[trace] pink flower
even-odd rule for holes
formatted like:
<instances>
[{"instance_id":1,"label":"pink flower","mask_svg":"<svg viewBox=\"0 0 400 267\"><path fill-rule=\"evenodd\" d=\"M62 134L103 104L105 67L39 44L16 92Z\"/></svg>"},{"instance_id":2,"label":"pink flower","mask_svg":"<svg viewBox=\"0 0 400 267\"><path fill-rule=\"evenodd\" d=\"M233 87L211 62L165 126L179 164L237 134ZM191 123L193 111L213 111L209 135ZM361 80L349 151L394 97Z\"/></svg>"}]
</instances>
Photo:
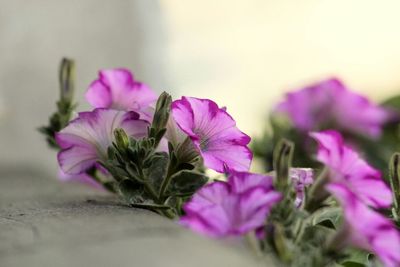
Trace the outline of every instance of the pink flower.
<instances>
[{"instance_id":1,"label":"pink flower","mask_svg":"<svg viewBox=\"0 0 400 267\"><path fill-rule=\"evenodd\" d=\"M331 78L306 87L295 92L288 93L286 99L276 107L276 111L286 114L290 119L296 128L304 132L322 130L328 127L349 132L365 135L371 138L378 138L382 130L382 126L393 118L393 114L388 110L372 103L365 97L350 91L346 87L339 79Z\"/></svg>"},{"instance_id":2,"label":"pink flower","mask_svg":"<svg viewBox=\"0 0 400 267\"><path fill-rule=\"evenodd\" d=\"M256 231L263 226L266 218L270 210L281 198L281 194L273 190L272 185L272 177L255 174L240 172L233 172L228 178L228 182L224 182L220 181L211 183L200 189L184 207L186 215L181 218L182 224L197 232L213 237L240 236L254 230Z\"/></svg>"},{"instance_id":3,"label":"pink flower","mask_svg":"<svg viewBox=\"0 0 400 267\"><path fill-rule=\"evenodd\" d=\"M99 73L99 78L91 83L86 93L86 100L95 108L110 108L119 110L139 112L144 119L151 120L153 112L154 105L157 99L157 95L146 85L135 80L132 74L129 70L120 68L120 69L101 70Z\"/></svg>"},{"instance_id":4,"label":"pink flower","mask_svg":"<svg viewBox=\"0 0 400 267\"><path fill-rule=\"evenodd\" d=\"M329 171L329 177L331 182L340 183L348 187L361 200L368 205L377 208L390 206L392 202L392 195L391 191L381 178L381 173L369 165L352 149L345 145L342 137L338 131L329 130L328 131L316 132L310 134L319 144L317 159L328 167Z\"/></svg>"},{"instance_id":5,"label":"pink flower","mask_svg":"<svg viewBox=\"0 0 400 267\"><path fill-rule=\"evenodd\" d=\"M250 137L245 134L238 129L234 120L224 109L218 107L216 103L207 99L201 99L189 97L182 97L182 99L174 101L172 105L172 114L175 121L179 128L186 134L187 134L204 159L204 165L218 172L225 172L225 167L239 171L248 171L252 158L252 154L247 145L250 141Z\"/></svg>"},{"instance_id":6,"label":"pink flower","mask_svg":"<svg viewBox=\"0 0 400 267\"><path fill-rule=\"evenodd\" d=\"M144 137L147 133L148 122L139 119L139 114L135 112L126 112L114 110L102 109L96 109L91 112L85 112L79 113L79 117L69 123L69 125L59 132L56 136L56 140L62 150L59 152L58 157L59 164L63 172L67 174L78 174L84 172L93 166L98 161L105 160L107 155L107 148L111 145L114 140L114 136L113 131L118 128L122 128L130 136L137 138Z\"/></svg>"},{"instance_id":7,"label":"pink flower","mask_svg":"<svg viewBox=\"0 0 400 267\"><path fill-rule=\"evenodd\" d=\"M296 198L295 203L296 207L300 207L304 200L305 196L305 188L307 187L313 183L313 170L310 168L291 168L290 171L290 176L293 182L294 187L296 191Z\"/></svg>"},{"instance_id":8,"label":"pink flower","mask_svg":"<svg viewBox=\"0 0 400 267\"><path fill-rule=\"evenodd\" d=\"M400 266L400 236L398 231L392 222L378 213L368 208L365 204L361 202L355 194L342 184L336 183L332 183L327 186L327 188L338 200L341 204L344 210L345 221L344 225L346 232L344 243L348 243L359 248L372 252L381 260L385 267L396 267Z\"/></svg>"}]
</instances>

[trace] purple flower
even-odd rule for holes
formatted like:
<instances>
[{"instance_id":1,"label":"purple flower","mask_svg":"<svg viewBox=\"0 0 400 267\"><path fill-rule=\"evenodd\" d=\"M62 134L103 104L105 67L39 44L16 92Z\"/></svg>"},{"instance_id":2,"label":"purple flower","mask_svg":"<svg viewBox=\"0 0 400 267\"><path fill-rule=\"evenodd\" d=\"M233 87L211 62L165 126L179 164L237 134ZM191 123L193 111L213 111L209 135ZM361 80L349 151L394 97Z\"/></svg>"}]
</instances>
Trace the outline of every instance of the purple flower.
<instances>
[{"instance_id":1,"label":"purple flower","mask_svg":"<svg viewBox=\"0 0 400 267\"><path fill-rule=\"evenodd\" d=\"M219 108L215 102L207 99L201 99L189 97L182 97L182 99L174 101L172 105L172 114L175 121L179 128L186 134L187 134L204 159L204 165L218 172L224 172L226 168L241 171L245 171L249 170L250 165L252 158L252 154L247 145L250 141L250 137L245 134L238 129L234 120L223 108Z\"/></svg>"},{"instance_id":2,"label":"purple flower","mask_svg":"<svg viewBox=\"0 0 400 267\"><path fill-rule=\"evenodd\" d=\"M332 183L327 186L327 189L336 197L343 207L345 220L344 226L346 230L344 237L345 237L344 244L348 243L354 246L374 253L382 262L386 267L396 267L400 266L400 236L398 231L392 222L378 213L368 208L365 204L361 202L355 194L342 184L336 183Z\"/></svg>"},{"instance_id":3,"label":"purple flower","mask_svg":"<svg viewBox=\"0 0 400 267\"><path fill-rule=\"evenodd\" d=\"M315 84L306 87L295 92L288 93L285 100L276 107L276 111L286 114L290 119L296 128L303 132L323 130L329 127L349 132L365 135L371 138L377 138L381 135L382 126L393 118L393 114L388 110L372 103L365 97L349 91L341 81L335 78L331 78Z\"/></svg>"},{"instance_id":4,"label":"purple flower","mask_svg":"<svg viewBox=\"0 0 400 267\"><path fill-rule=\"evenodd\" d=\"M296 207L300 207L304 200L305 196L305 188L313 183L313 170L310 168L291 168L290 171L290 176L293 182L294 187L296 191L296 198L295 203Z\"/></svg>"},{"instance_id":5,"label":"purple flower","mask_svg":"<svg viewBox=\"0 0 400 267\"><path fill-rule=\"evenodd\" d=\"M113 131L118 128L122 128L130 136L137 138L144 137L147 133L148 122L139 119L139 114L135 112L128 112L104 109L96 109L91 112L85 112L79 113L79 117L71 122L55 136L57 141L62 150L58 153L58 161L63 172L67 174L78 174L83 172L94 166L97 161L106 160L107 148L111 145L114 140L114 136Z\"/></svg>"},{"instance_id":6,"label":"purple flower","mask_svg":"<svg viewBox=\"0 0 400 267\"><path fill-rule=\"evenodd\" d=\"M157 99L157 95L146 85L135 80L131 72L126 69L119 68L119 69L100 70L99 74L99 78L91 83L86 93L86 100L95 108L109 108L127 111L135 111L142 115L144 119L151 120L153 112L153 107Z\"/></svg>"},{"instance_id":7,"label":"purple flower","mask_svg":"<svg viewBox=\"0 0 400 267\"><path fill-rule=\"evenodd\" d=\"M392 202L392 195L391 191L381 178L381 173L369 165L353 150L344 144L343 138L339 132L331 130L330 131L316 132L310 134L319 144L317 159L326 165L329 171L329 179L333 182L342 184L348 187L361 200L368 205L377 208L390 206Z\"/></svg>"},{"instance_id":8,"label":"purple flower","mask_svg":"<svg viewBox=\"0 0 400 267\"><path fill-rule=\"evenodd\" d=\"M184 210L187 214L181 218L181 223L186 226L199 233L214 237L239 236L254 230L256 231L264 225L266 217L271 209L281 198L281 194L273 190L272 185L272 177L262 175L243 172L232 172L228 178L228 182L217 181L207 185L198 191L184 206Z\"/></svg>"}]
</instances>

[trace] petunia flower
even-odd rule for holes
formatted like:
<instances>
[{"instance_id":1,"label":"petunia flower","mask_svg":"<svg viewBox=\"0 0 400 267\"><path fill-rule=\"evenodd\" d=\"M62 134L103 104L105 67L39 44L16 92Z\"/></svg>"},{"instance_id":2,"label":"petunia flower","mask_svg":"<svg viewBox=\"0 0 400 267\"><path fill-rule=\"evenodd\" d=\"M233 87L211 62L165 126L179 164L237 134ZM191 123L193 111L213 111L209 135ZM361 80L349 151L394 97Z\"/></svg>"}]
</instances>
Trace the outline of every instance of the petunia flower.
<instances>
[{"instance_id":1,"label":"petunia flower","mask_svg":"<svg viewBox=\"0 0 400 267\"><path fill-rule=\"evenodd\" d=\"M358 197L345 186L338 183L332 183L326 186L328 191L332 193L341 204L344 210L344 215L345 221L343 226L345 230L344 239L340 241L344 244L336 244L336 246L345 245L349 244L354 246L374 253L386 267L396 267L400 266L400 235L394 224L388 219L376 212L370 209L358 199Z\"/></svg>"},{"instance_id":2,"label":"petunia flower","mask_svg":"<svg viewBox=\"0 0 400 267\"><path fill-rule=\"evenodd\" d=\"M199 233L214 237L240 236L252 231L256 231L263 226L266 218L269 212L274 205L281 200L281 194L273 190L272 185L272 177L255 174L240 172L232 172L228 178L228 182L217 181L207 185L198 191L184 206L185 215L181 219L182 224Z\"/></svg>"},{"instance_id":3,"label":"petunia flower","mask_svg":"<svg viewBox=\"0 0 400 267\"><path fill-rule=\"evenodd\" d=\"M329 179L333 182L340 183L351 189L358 198L368 205L377 208L390 206L392 202L392 192L382 179L381 173L366 162L353 150L349 147L345 145L342 137L340 133L332 130L311 133L310 136L316 140L319 144L317 155L317 159L326 165L329 171Z\"/></svg>"},{"instance_id":4,"label":"petunia flower","mask_svg":"<svg viewBox=\"0 0 400 267\"><path fill-rule=\"evenodd\" d=\"M179 128L186 134L187 134L203 158L205 166L221 173L227 168L238 171L248 171L252 158L252 154L250 150L247 146L251 138L238 129L234 120L223 108L219 108L215 102L207 99L201 99L190 97L183 97L173 102L172 107L172 116Z\"/></svg>"},{"instance_id":5,"label":"petunia flower","mask_svg":"<svg viewBox=\"0 0 400 267\"><path fill-rule=\"evenodd\" d=\"M393 114L389 110L372 103L365 97L350 91L341 81L335 78L331 78L306 87L294 92L288 93L285 100L278 105L275 110L280 113L286 114L296 128L303 132L325 130L323 129L332 128L348 132L365 135L371 138L378 138L381 133L383 125L393 119Z\"/></svg>"},{"instance_id":6,"label":"petunia flower","mask_svg":"<svg viewBox=\"0 0 400 267\"><path fill-rule=\"evenodd\" d=\"M115 69L101 70L99 73L99 78L91 83L85 95L88 102L95 108L108 108L127 111L134 111L139 113L145 120L151 120L154 110L153 111L157 98L157 94L146 85L135 80L132 73L129 70L121 68L117 68Z\"/></svg>"},{"instance_id":7,"label":"petunia flower","mask_svg":"<svg viewBox=\"0 0 400 267\"><path fill-rule=\"evenodd\" d=\"M144 137L147 133L148 122L139 119L139 114L135 112L128 112L98 108L90 112L81 112L77 118L69 123L67 126L56 135L56 140L61 149L58 155L58 162L63 172L67 174L77 174L82 173L95 165L97 161L101 161L106 159L107 152L107 148L111 145L114 140L114 130L121 127L130 136L137 138Z\"/></svg>"},{"instance_id":8,"label":"petunia flower","mask_svg":"<svg viewBox=\"0 0 400 267\"><path fill-rule=\"evenodd\" d=\"M295 203L296 207L300 207L304 200L305 196L305 191L306 187L307 187L313 183L313 170L310 168L291 168L290 171L289 175L293 182L294 187L296 192L296 196Z\"/></svg>"}]
</instances>

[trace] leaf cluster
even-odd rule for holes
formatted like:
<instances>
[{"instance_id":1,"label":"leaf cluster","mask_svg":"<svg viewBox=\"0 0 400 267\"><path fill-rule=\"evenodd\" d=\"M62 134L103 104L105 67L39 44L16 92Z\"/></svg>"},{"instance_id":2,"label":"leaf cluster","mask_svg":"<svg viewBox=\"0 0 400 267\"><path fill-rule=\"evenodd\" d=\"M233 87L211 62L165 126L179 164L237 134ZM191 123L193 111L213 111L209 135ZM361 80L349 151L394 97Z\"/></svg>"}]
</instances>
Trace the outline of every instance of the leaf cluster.
<instances>
[{"instance_id":1,"label":"leaf cluster","mask_svg":"<svg viewBox=\"0 0 400 267\"><path fill-rule=\"evenodd\" d=\"M149 209L171 218L175 217L182 214L182 203L193 194L208 181L208 178L197 168L193 162L180 162L173 145L169 142L168 149L168 153L159 150L160 143L166 131L166 127L170 111L171 98L167 93L163 93L158 99L154 116L153 122L148 131L148 136L139 140L127 136L125 132L121 129L116 129L114 133L115 137L115 142L108 149L108 157L107 161L102 163L104 167L108 170L116 181L117 187L120 193L129 204L135 207Z\"/></svg>"}]
</instances>

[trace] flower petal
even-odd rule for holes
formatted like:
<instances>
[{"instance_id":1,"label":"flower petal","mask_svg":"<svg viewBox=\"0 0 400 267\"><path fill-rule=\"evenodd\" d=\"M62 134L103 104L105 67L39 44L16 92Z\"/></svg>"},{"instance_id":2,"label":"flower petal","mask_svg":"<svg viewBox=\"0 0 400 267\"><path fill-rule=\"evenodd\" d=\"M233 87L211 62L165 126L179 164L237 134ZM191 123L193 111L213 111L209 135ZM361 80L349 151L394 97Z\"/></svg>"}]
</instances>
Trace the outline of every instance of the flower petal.
<instances>
[{"instance_id":1,"label":"flower petal","mask_svg":"<svg viewBox=\"0 0 400 267\"><path fill-rule=\"evenodd\" d=\"M201 99L189 97L182 97L182 99L174 101L172 105L172 112L174 120L180 129L189 136L203 157L206 166L219 172L224 172L225 167L239 171L248 171L252 158L252 152L246 147L250 141L250 137L245 134L238 129L235 122L231 116L227 113L225 109L219 108L215 102L207 99Z\"/></svg>"},{"instance_id":2,"label":"flower petal","mask_svg":"<svg viewBox=\"0 0 400 267\"><path fill-rule=\"evenodd\" d=\"M329 130L331 131L315 132L309 135L319 142L319 145L317 159L326 165L331 173L329 177L332 182L344 184L362 200L366 204L376 208L391 206L393 196L389 188L382 179L380 172L369 165L353 150L344 144L343 139L339 132Z\"/></svg>"},{"instance_id":3,"label":"flower petal","mask_svg":"<svg viewBox=\"0 0 400 267\"><path fill-rule=\"evenodd\" d=\"M85 95L85 97L88 102L92 107L101 108L106 108L111 106L112 104L112 96L109 87L108 87L100 80L96 80L91 83Z\"/></svg>"},{"instance_id":4,"label":"flower petal","mask_svg":"<svg viewBox=\"0 0 400 267\"><path fill-rule=\"evenodd\" d=\"M141 114L145 119L150 120L154 111L154 105L157 99L157 95L146 85L135 80L132 74L129 70L122 68L102 70L99 73L99 78L90 85L86 93L86 99L94 108L111 108L119 110L131 111L135 111Z\"/></svg>"},{"instance_id":5,"label":"flower petal","mask_svg":"<svg viewBox=\"0 0 400 267\"><path fill-rule=\"evenodd\" d=\"M58 155L58 161L60 165L61 170L65 173L73 175L82 173L93 166L94 166L98 158L96 151L89 147L74 146L67 149L61 151Z\"/></svg>"},{"instance_id":6,"label":"flower petal","mask_svg":"<svg viewBox=\"0 0 400 267\"><path fill-rule=\"evenodd\" d=\"M367 98L358 94L352 92L339 80L335 78L331 78L308 86L297 91L289 93L284 101L277 105L274 111L287 115L297 129L304 132L322 130L328 128L340 129L352 133L364 135L373 139L379 137L382 131L383 125L398 116L388 109L371 103Z\"/></svg>"},{"instance_id":7,"label":"flower petal","mask_svg":"<svg viewBox=\"0 0 400 267\"><path fill-rule=\"evenodd\" d=\"M388 219L376 212L370 209L359 200L357 196L353 193L345 186L339 183L330 183L326 188L336 197L343 207L344 211L346 225L344 226L349 228L347 239L355 246L369 251L375 254L383 262L385 266L400 266L400 235L394 224Z\"/></svg>"},{"instance_id":8,"label":"flower petal","mask_svg":"<svg viewBox=\"0 0 400 267\"><path fill-rule=\"evenodd\" d=\"M265 175L246 172L242 172L230 171L228 179L228 183L229 183L233 192L238 193L243 193L247 191L256 187L263 188L267 190L271 190L273 187L272 180L273 180L272 176L267 176Z\"/></svg>"},{"instance_id":9,"label":"flower petal","mask_svg":"<svg viewBox=\"0 0 400 267\"><path fill-rule=\"evenodd\" d=\"M59 132L56 136L56 140L62 149L58 156L60 165L63 171L68 174L75 174L83 172L93 166L96 161L106 160L107 150L114 140L114 130L118 128L124 129L128 135L136 138L140 138L145 136L147 132L148 122L139 119L139 115L135 112L126 112L99 108L92 111L79 113L78 118L70 122L69 125Z\"/></svg>"}]
</instances>

